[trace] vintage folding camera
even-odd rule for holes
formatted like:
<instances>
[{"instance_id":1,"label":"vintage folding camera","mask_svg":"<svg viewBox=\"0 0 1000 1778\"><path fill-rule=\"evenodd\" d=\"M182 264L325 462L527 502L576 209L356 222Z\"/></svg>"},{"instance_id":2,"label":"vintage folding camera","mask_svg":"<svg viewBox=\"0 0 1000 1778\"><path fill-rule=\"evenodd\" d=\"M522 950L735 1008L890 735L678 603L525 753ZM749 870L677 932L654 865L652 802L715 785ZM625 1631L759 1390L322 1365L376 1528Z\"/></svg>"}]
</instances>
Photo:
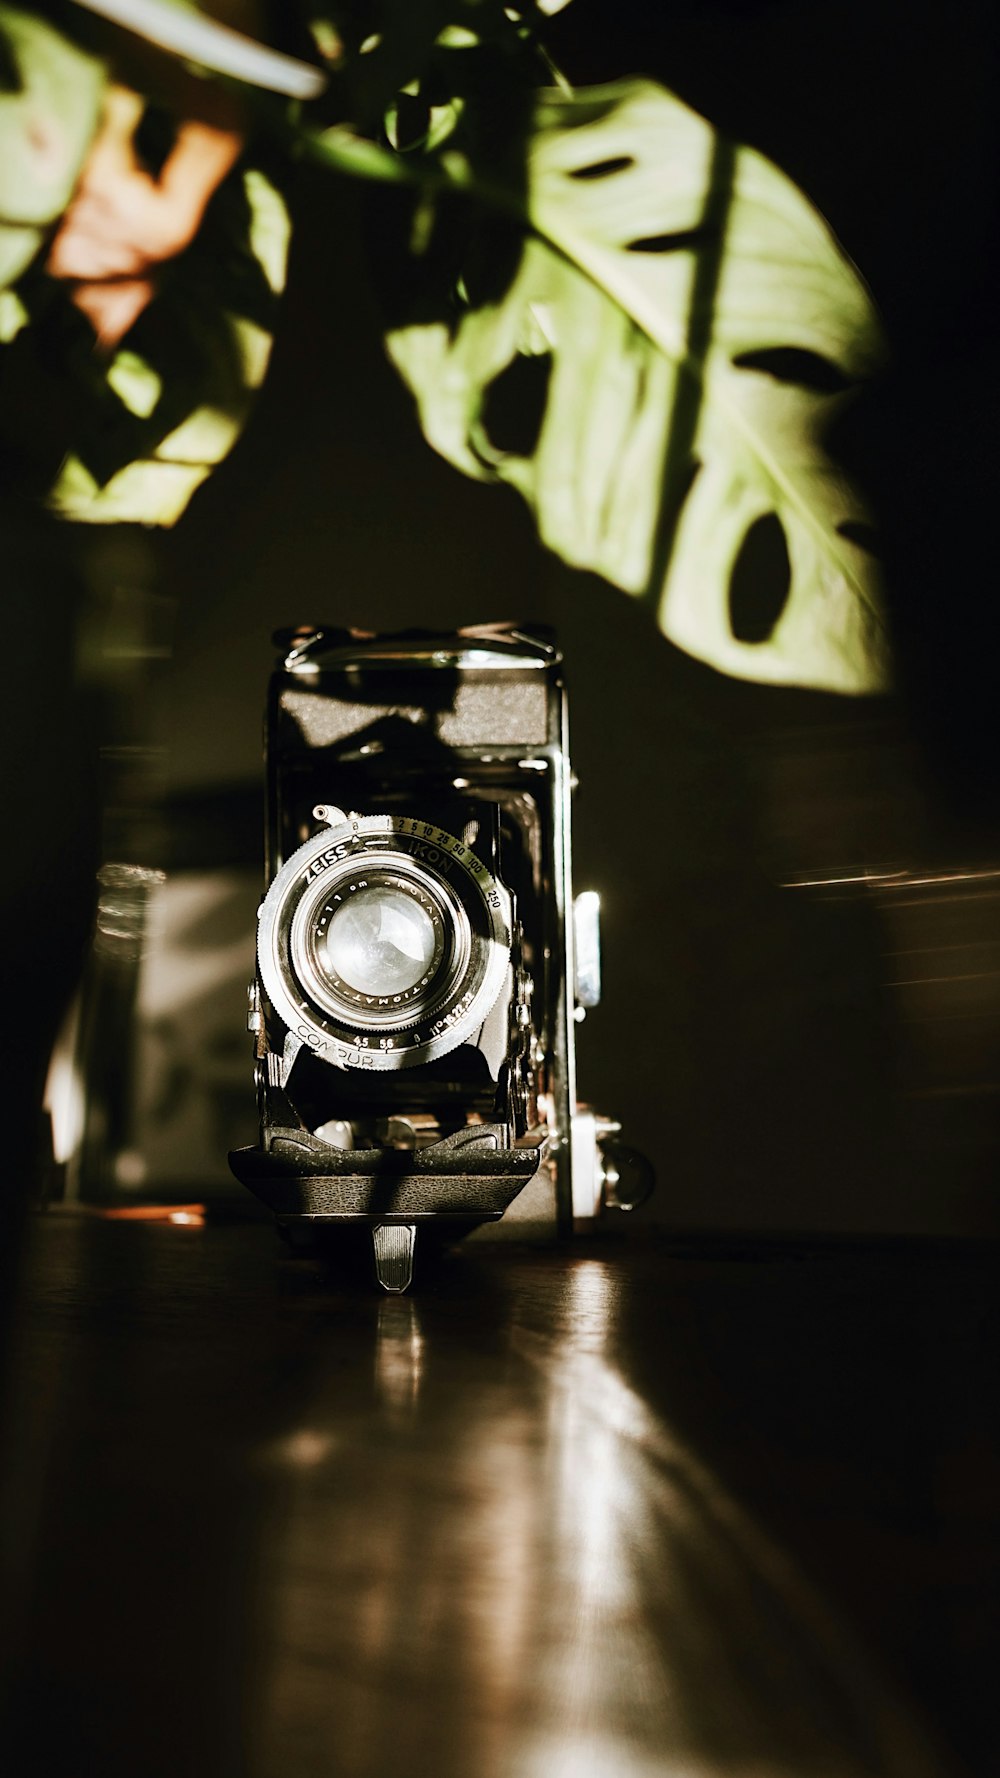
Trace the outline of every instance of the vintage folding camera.
<instances>
[{"instance_id":1,"label":"vintage folding camera","mask_svg":"<svg viewBox=\"0 0 1000 1778\"><path fill-rule=\"evenodd\" d=\"M321 628L279 634L282 658L271 679L266 726L266 892L259 911L256 979L249 992L260 1122L260 1145L230 1155L233 1171L271 1209L292 1241L364 1234L382 1287L399 1292L411 1283L418 1231L421 1249L503 1221L517 1232L567 1234L611 1204L629 1208L652 1184L644 1162L616 1141L619 1126L576 1104L575 1024L599 999L598 897L572 894L567 710L561 655L549 632L498 624L445 635L409 632L384 636Z\"/></svg>"}]
</instances>

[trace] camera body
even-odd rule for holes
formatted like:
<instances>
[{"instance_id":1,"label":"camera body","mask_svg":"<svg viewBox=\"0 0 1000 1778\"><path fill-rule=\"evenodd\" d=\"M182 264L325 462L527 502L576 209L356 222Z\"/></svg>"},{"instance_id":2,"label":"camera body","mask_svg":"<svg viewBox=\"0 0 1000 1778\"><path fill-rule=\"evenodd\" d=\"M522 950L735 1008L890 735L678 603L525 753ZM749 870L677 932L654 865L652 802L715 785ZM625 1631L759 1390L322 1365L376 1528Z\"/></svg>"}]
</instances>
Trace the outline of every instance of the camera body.
<instances>
[{"instance_id":1,"label":"camera body","mask_svg":"<svg viewBox=\"0 0 1000 1778\"><path fill-rule=\"evenodd\" d=\"M648 1184L643 1164L613 1141L619 1127L576 1105L575 1034L578 1019L600 999L597 896L573 897L566 695L560 653L550 632L497 624L445 635L413 631L388 636L319 628L278 635L282 657L271 679L266 726L266 876L248 1021L254 1040L261 1141L229 1156L235 1174L272 1209L294 1242L365 1231L382 1287L398 1292L411 1282L418 1229L422 1245L500 1224L519 1233L567 1235L611 1202L629 1206Z\"/></svg>"}]
</instances>

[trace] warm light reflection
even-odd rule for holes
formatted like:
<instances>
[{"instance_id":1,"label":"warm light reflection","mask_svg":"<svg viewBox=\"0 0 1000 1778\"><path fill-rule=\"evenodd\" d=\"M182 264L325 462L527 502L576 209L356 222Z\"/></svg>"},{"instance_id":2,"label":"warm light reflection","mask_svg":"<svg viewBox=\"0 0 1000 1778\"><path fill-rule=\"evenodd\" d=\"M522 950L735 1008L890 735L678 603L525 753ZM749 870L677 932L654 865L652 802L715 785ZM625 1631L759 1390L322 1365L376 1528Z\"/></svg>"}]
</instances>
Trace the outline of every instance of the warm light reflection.
<instances>
[{"instance_id":1,"label":"warm light reflection","mask_svg":"<svg viewBox=\"0 0 1000 1778\"><path fill-rule=\"evenodd\" d=\"M368 1319L351 1321L346 1344L332 1331L325 1387L335 1391L337 1463L323 1464L322 1435L304 1428L283 1443L288 1492L281 1508L282 1540L272 1551L274 1656L261 1739L278 1771L303 1719L312 1721L316 1769L333 1760L340 1778L429 1769L423 1757L434 1748L440 1778L809 1778L928 1778L939 1772L866 1656L772 1542L680 1441L617 1366L629 1336L618 1266L583 1256L563 1264L530 1268L499 1305L389 1299ZM343 1359L372 1353L375 1390ZM316 1461L289 1459L297 1439Z\"/></svg>"},{"instance_id":2,"label":"warm light reflection","mask_svg":"<svg viewBox=\"0 0 1000 1778\"><path fill-rule=\"evenodd\" d=\"M375 1346L375 1389L378 1400L392 1415L405 1415L415 1410L419 1396L423 1358L423 1343L416 1304L412 1299L396 1297L380 1301Z\"/></svg>"},{"instance_id":3,"label":"warm light reflection","mask_svg":"<svg viewBox=\"0 0 1000 1778\"><path fill-rule=\"evenodd\" d=\"M694 1758L668 1762L657 1752L630 1745L594 1730L582 1735L567 1734L548 1738L541 1737L534 1743L517 1778L793 1778L792 1774L769 1767L738 1768L723 1775L715 1763L707 1764Z\"/></svg>"},{"instance_id":4,"label":"warm light reflection","mask_svg":"<svg viewBox=\"0 0 1000 1778\"><path fill-rule=\"evenodd\" d=\"M311 1469L322 1463L333 1451L336 1442L330 1434L303 1427L273 1447L270 1454L274 1460L298 1469Z\"/></svg>"},{"instance_id":5,"label":"warm light reflection","mask_svg":"<svg viewBox=\"0 0 1000 1778\"><path fill-rule=\"evenodd\" d=\"M788 879L785 886L791 888L823 888L847 885L859 885L881 890L902 888L901 889L984 882L1000 881L1000 868L978 868L945 872L932 872L921 875L912 874L906 870L884 871L862 869L848 874Z\"/></svg>"},{"instance_id":6,"label":"warm light reflection","mask_svg":"<svg viewBox=\"0 0 1000 1778\"><path fill-rule=\"evenodd\" d=\"M254 1457L255 1466L281 1473L306 1475L321 1468L338 1449L338 1439L333 1433L310 1426L302 1426L287 1434L259 1446Z\"/></svg>"},{"instance_id":7,"label":"warm light reflection","mask_svg":"<svg viewBox=\"0 0 1000 1778\"><path fill-rule=\"evenodd\" d=\"M177 1226L202 1227L206 1219L206 1206L202 1204L172 1205L156 1204L127 1204L125 1205L87 1206L88 1211L105 1220L121 1220L165 1223Z\"/></svg>"},{"instance_id":8,"label":"warm light reflection","mask_svg":"<svg viewBox=\"0 0 1000 1778\"><path fill-rule=\"evenodd\" d=\"M44 1090L43 1107L49 1113L53 1159L59 1165L65 1165L79 1148L82 1141L85 1124L85 1097L82 1076L75 1058L78 1038L79 1000L75 996L64 1020L51 1056Z\"/></svg>"},{"instance_id":9,"label":"warm light reflection","mask_svg":"<svg viewBox=\"0 0 1000 1778\"><path fill-rule=\"evenodd\" d=\"M576 1336L567 1347L567 1363L556 1357L549 1400L549 1442L559 1464L551 1506L560 1536L565 1542L575 1601L585 1623L596 1610L627 1611L633 1602L632 1577L622 1549L642 1504L633 1499L634 1488L620 1445L620 1420L628 1417L629 1404L619 1394L616 1375L602 1364L611 1308L610 1267L588 1260L573 1268L569 1282L569 1322ZM586 1375L578 1382L574 1373L581 1362Z\"/></svg>"}]
</instances>

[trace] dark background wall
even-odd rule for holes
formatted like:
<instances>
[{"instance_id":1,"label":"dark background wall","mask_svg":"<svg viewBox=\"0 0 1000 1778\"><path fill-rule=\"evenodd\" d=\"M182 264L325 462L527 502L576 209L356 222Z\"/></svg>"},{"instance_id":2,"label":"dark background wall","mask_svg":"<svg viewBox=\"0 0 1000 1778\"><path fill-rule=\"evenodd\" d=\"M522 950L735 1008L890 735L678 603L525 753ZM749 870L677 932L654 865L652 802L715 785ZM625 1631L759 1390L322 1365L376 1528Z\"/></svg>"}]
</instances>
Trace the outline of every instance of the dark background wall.
<instances>
[{"instance_id":1,"label":"dark background wall","mask_svg":"<svg viewBox=\"0 0 1000 1778\"><path fill-rule=\"evenodd\" d=\"M290 286L270 377L245 437L162 547L162 589L177 602L174 661L161 679L157 722L168 738L171 795L246 810L258 784L260 717L273 627L317 619L378 629L516 617L554 622L569 658L577 797L577 882L603 892L607 999L580 1035L582 1090L658 1163L657 1217L686 1226L995 1230L996 1111L1000 1098L1000 922L990 865L996 845L996 641L991 531L995 458L996 135L992 8L967 0L932 14L882 0L813 6L709 0L663 8L577 0L554 31L554 53L578 83L636 71L654 73L721 127L769 154L816 200L858 264L885 316L895 356L888 376L852 417L842 444L873 492L885 531L901 686L896 701L860 703L731 683L675 651L623 595L543 554L514 495L465 482L422 443L408 398L381 354L375 299L365 272L358 192L304 170L291 193L296 225ZM865 871L955 878L911 888L787 887L790 881L861 877Z\"/></svg>"}]
</instances>

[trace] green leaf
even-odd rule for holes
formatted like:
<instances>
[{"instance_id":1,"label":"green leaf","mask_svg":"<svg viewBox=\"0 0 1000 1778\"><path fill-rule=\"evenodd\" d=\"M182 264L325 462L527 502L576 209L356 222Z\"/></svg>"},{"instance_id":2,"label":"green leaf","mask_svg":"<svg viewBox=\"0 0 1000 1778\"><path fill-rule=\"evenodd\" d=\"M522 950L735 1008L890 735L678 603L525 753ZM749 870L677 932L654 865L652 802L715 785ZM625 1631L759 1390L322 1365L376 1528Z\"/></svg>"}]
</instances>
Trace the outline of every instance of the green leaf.
<instances>
[{"instance_id":1,"label":"green leaf","mask_svg":"<svg viewBox=\"0 0 1000 1778\"><path fill-rule=\"evenodd\" d=\"M47 229L65 209L97 126L104 81L104 69L41 19L5 5L0 5L0 58L6 79L0 80L0 289L7 289L34 259Z\"/></svg>"},{"instance_id":2,"label":"green leaf","mask_svg":"<svg viewBox=\"0 0 1000 1778\"><path fill-rule=\"evenodd\" d=\"M648 600L669 639L715 667L742 677L861 693L886 684L886 651L877 566L859 540L869 529L864 505L828 457L824 439L835 412L880 361L880 332L869 294L822 219L791 181L758 152L726 144L703 119L651 81L636 80L573 95L546 91L540 97L527 150L523 216L529 228L517 274L499 299L463 307L439 318L393 329L388 351L417 396L422 426L432 445L467 474L509 482L531 503L543 541L562 558ZM547 392L536 442L518 452L491 436L491 417L504 376L531 359L544 359ZM761 526L771 532L777 588L758 587ZM749 580L751 614L740 611Z\"/></svg>"}]
</instances>

